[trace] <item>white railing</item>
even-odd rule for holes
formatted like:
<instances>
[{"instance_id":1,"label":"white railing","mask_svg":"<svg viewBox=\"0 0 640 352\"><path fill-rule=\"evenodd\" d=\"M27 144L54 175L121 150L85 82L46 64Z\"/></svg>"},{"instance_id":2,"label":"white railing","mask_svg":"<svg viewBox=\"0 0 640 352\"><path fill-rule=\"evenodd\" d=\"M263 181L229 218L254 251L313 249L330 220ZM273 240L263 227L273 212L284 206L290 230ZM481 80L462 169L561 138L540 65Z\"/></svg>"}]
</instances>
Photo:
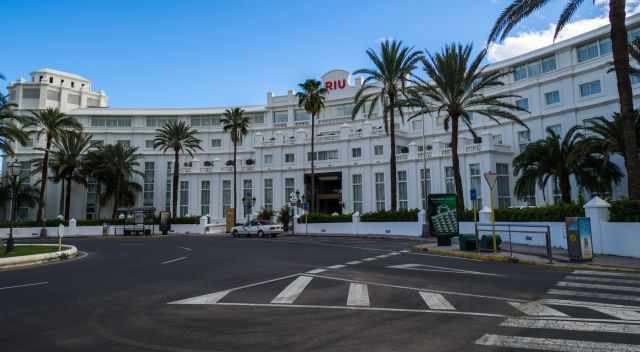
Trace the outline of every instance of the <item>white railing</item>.
<instances>
[{"instance_id":1,"label":"white railing","mask_svg":"<svg viewBox=\"0 0 640 352\"><path fill-rule=\"evenodd\" d=\"M279 123L275 123L273 124L274 128L285 128L287 127L287 123L285 121L284 123L280 122Z\"/></svg>"},{"instance_id":2,"label":"white railing","mask_svg":"<svg viewBox=\"0 0 640 352\"><path fill-rule=\"evenodd\" d=\"M409 159L409 154L407 153L398 153L400 154L396 154L396 159L399 161L404 161Z\"/></svg>"},{"instance_id":3,"label":"white railing","mask_svg":"<svg viewBox=\"0 0 640 352\"><path fill-rule=\"evenodd\" d=\"M340 137L339 133L335 133L337 134L332 134L326 135L316 136L316 138L318 142L337 141L341 138Z\"/></svg>"},{"instance_id":4,"label":"white railing","mask_svg":"<svg viewBox=\"0 0 640 352\"><path fill-rule=\"evenodd\" d=\"M481 151L481 144L474 143L472 144L467 144L464 149L465 153L476 153Z\"/></svg>"}]
</instances>

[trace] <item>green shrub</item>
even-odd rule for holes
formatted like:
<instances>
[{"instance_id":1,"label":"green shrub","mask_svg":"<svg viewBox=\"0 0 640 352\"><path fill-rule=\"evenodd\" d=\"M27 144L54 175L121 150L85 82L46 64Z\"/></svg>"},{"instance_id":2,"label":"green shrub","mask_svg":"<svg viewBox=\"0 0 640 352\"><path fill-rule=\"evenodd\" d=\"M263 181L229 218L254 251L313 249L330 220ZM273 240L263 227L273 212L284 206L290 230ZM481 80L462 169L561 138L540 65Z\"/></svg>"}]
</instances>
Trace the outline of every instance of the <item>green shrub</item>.
<instances>
[{"instance_id":1,"label":"green shrub","mask_svg":"<svg viewBox=\"0 0 640 352\"><path fill-rule=\"evenodd\" d=\"M285 205L278 211L278 222L282 224L285 232L289 231L289 224L291 221L291 209L289 206Z\"/></svg>"},{"instance_id":2,"label":"green shrub","mask_svg":"<svg viewBox=\"0 0 640 352\"><path fill-rule=\"evenodd\" d=\"M619 200L611 203L610 214L610 221L615 222L640 222L640 200Z\"/></svg>"},{"instance_id":3,"label":"green shrub","mask_svg":"<svg viewBox=\"0 0 640 352\"><path fill-rule=\"evenodd\" d=\"M260 220L270 220L272 219L274 215L274 211L271 209L265 208L263 207L257 215L257 219Z\"/></svg>"},{"instance_id":4,"label":"green shrub","mask_svg":"<svg viewBox=\"0 0 640 352\"><path fill-rule=\"evenodd\" d=\"M298 223L304 224L305 223L344 223L352 221L352 214L342 214L334 215L318 213L312 213L314 214L303 215L298 219Z\"/></svg>"},{"instance_id":5,"label":"green shrub","mask_svg":"<svg viewBox=\"0 0 640 352\"><path fill-rule=\"evenodd\" d=\"M495 213L496 221L511 222L564 222L566 217L584 217L584 209L579 205L573 203L569 204L562 203L560 204L539 207L523 208L510 208L496 209Z\"/></svg>"},{"instance_id":6,"label":"green shrub","mask_svg":"<svg viewBox=\"0 0 640 352\"><path fill-rule=\"evenodd\" d=\"M409 210L387 211L380 211L362 214L360 218L361 222L418 222L418 217L419 209L411 209Z\"/></svg>"}]
</instances>

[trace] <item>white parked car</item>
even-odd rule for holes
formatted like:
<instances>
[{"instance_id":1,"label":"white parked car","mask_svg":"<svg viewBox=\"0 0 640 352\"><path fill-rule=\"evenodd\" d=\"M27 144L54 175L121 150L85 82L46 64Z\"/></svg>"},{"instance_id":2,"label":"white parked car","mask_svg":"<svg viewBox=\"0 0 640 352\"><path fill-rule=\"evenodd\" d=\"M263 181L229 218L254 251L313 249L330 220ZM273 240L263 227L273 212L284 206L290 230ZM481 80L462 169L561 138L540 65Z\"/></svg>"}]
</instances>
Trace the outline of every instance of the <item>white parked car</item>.
<instances>
[{"instance_id":1,"label":"white parked car","mask_svg":"<svg viewBox=\"0 0 640 352\"><path fill-rule=\"evenodd\" d=\"M270 235L271 237L275 237L279 234L283 232L283 226L280 224L275 224L269 221L261 220L252 220L247 223L234 226L231 231L232 236L237 237L241 235L245 235L249 237L256 235L260 237L264 237Z\"/></svg>"}]
</instances>

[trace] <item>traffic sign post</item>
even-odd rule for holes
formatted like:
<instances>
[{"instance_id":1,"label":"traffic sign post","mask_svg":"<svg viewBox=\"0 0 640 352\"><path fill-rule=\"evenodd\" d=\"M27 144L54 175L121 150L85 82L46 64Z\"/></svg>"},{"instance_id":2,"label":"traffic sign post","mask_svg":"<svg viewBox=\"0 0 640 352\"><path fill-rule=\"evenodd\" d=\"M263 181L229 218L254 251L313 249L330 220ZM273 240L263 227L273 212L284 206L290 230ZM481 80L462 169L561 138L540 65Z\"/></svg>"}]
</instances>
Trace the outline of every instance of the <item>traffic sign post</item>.
<instances>
[{"instance_id":1,"label":"traffic sign post","mask_svg":"<svg viewBox=\"0 0 640 352\"><path fill-rule=\"evenodd\" d=\"M474 223L477 223L477 212L476 205L477 197L477 193L476 189L471 189L470 192L470 196L472 203L473 211Z\"/></svg>"},{"instance_id":2,"label":"traffic sign post","mask_svg":"<svg viewBox=\"0 0 640 352\"><path fill-rule=\"evenodd\" d=\"M490 189L490 196L489 194L490 202L490 206L492 213L492 217L491 215L492 220L493 248L494 253L497 252L497 244L495 222L495 213L493 205L493 192L496 187L497 183L497 175L495 171L491 171L484 173L484 177Z\"/></svg>"}]
</instances>

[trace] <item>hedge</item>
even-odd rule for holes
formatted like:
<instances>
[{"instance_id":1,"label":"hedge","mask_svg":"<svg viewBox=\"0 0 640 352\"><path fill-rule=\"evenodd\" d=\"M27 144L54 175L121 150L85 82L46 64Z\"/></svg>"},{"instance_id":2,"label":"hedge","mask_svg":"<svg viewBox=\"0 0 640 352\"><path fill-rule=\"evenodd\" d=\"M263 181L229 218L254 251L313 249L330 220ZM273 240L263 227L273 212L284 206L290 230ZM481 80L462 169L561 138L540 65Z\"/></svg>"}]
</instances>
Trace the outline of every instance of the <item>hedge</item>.
<instances>
[{"instance_id":1,"label":"hedge","mask_svg":"<svg viewBox=\"0 0 640 352\"><path fill-rule=\"evenodd\" d=\"M619 201L615 201L611 203L610 214L610 221L615 222L640 222L640 201L636 200L621 200Z\"/></svg>"},{"instance_id":2,"label":"hedge","mask_svg":"<svg viewBox=\"0 0 640 352\"><path fill-rule=\"evenodd\" d=\"M79 226L101 226L104 224L110 224L117 225L122 223L122 220L118 219L102 219L98 220L92 219L94 220L77 220L76 225ZM32 227L36 228L41 226L34 220L16 220L13 224L13 228L23 228ZM170 220L172 224L199 224L199 217L184 217ZM45 227L55 227L59 225L60 221L57 219L47 219L45 222ZM2 220L4 221L0 221L0 228L8 228L11 222ZM155 218L155 223L159 224L159 218ZM66 226L68 226L68 222L64 221L62 223Z\"/></svg>"},{"instance_id":3,"label":"hedge","mask_svg":"<svg viewBox=\"0 0 640 352\"><path fill-rule=\"evenodd\" d=\"M299 218L298 223L304 224L305 223L346 223L352 221L352 214L340 214L334 215L318 213L312 213L314 214L304 215Z\"/></svg>"},{"instance_id":4,"label":"hedge","mask_svg":"<svg viewBox=\"0 0 640 352\"><path fill-rule=\"evenodd\" d=\"M419 209L409 209L411 210L388 211L382 211L367 213L362 214L360 218L360 222L418 222L418 217Z\"/></svg>"}]
</instances>

